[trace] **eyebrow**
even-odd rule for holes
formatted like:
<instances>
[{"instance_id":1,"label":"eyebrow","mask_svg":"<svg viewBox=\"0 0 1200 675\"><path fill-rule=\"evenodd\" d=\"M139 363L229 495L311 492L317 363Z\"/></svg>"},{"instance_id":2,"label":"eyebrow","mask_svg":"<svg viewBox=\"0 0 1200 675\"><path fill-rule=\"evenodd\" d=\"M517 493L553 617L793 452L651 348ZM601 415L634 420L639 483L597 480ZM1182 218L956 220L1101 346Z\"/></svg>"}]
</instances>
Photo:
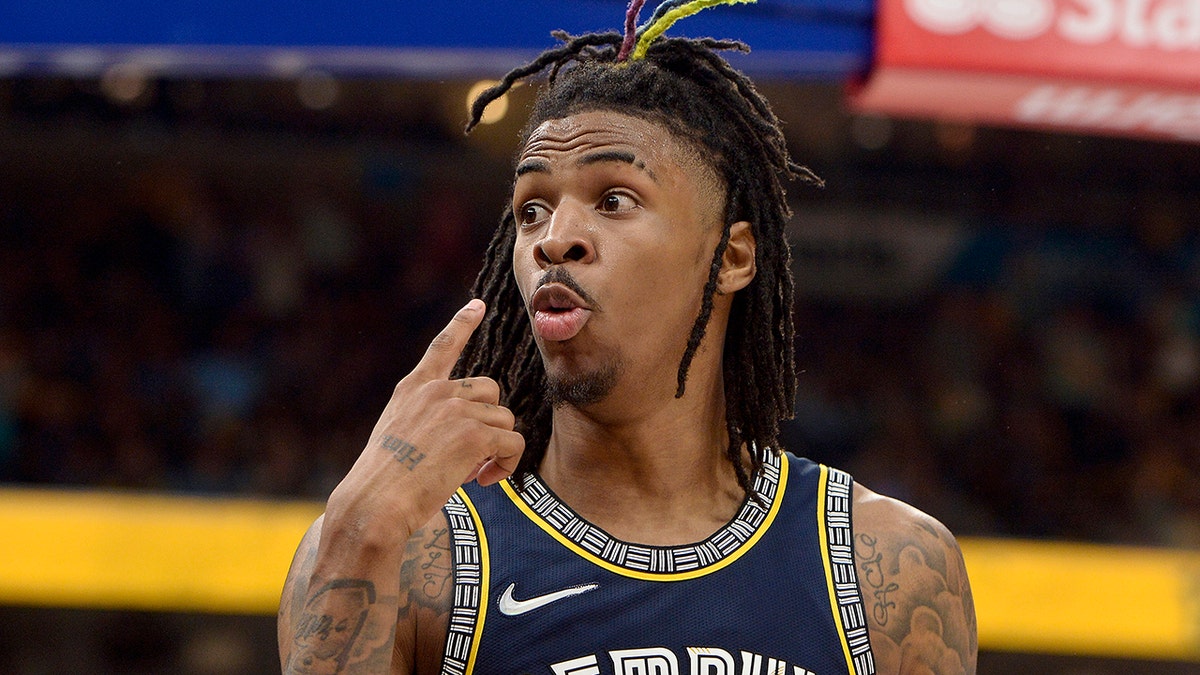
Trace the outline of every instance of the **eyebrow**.
<instances>
[{"instance_id":1,"label":"eyebrow","mask_svg":"<svg viewBox=\"0 0 1200 675\"><path fill-rule=\"evenodd\" d=\"M636 161L635 157L632 152L613 150L607 150L587 154L577 160L577 166L583 166L601 162L619 162L634 165Z\"/></svg>"},{"instance_id":2,"label":"eyebrow","mask_svg":"<svg viewBox=\"0 0 1200 675\"><path fill-rule=\"evenodd\" d=\"M628 164L636 168L645 172L653 180L657 183L658 179L654 172L647 167L644 161L638 160L634 154L626 151L612 150L601 151L585 155L577 160L577 166L583 166L603 162L616 162Z\"/></svg>"},{"instance_id":3,"label":"eyebrow","mask_svg":"<svg viewBox=\"0 0 1200 675\"><path fill-rule=\"evenodd\" d=\"M588 154L581 157L576 162L578 166L585 166L597 163L608 162L615 162L627 164L645 172L653 181L658 182L658 178L653 171L649 169L643 161L637 159L633 153L625 151L608 150ZM529 159L520 163L514 172L518 178L529 173L552 173L549 164L540 159Z\"/></svg>"},{"instance_id":4,"label":"eyebrow","mask_svg":"<svg viewBox=\"0 0 1200 675\"><path fill-rule=\"evenodd\" d=\"M522 162L518 165L515 172L517 178L529 173L550 173L550 169L547 163L538 159L530 159Z\"/></svg>"}]
</instances>

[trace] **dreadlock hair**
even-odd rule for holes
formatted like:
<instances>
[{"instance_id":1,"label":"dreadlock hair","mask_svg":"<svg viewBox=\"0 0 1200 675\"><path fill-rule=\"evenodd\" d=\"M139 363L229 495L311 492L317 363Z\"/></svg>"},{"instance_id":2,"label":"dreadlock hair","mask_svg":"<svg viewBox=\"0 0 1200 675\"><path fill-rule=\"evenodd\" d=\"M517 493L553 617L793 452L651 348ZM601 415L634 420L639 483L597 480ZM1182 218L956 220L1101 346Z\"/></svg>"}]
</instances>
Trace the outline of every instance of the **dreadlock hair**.
<instances>
[{"instance_id":1,"label":"dreadlock hair","mask_svg":"<svg viewBox=\"0 0 1200 675\"><path fill-rule=\"evenodd\" d=\"M756 244L756 274L748 286L734 295L723 354L723 376L726 399L727 455L743 491L752 496L750 474L759 469L768 452L778 452L779 421L792 417L796 384L793 348L793 284L785 226L790 215L782 180L797 177L811 184L823 184L811 171L791 161L779 121L749 79L728 64L718 50L749 51L740 42L710 39L663 38L633 45L630 28L643 0L631 1L624 36L615 32L572 36L556 31L562 44L507 74L497 85L482 93L472 106L468 131L478 122L486 105L524 78L550 69L547 83L541 88L522 136L523 143L542 122L588 111L613 111L661 124L680 140L699 151L725 185L724 230L713 256L700 310L678 367L676 397L683 396L690 364L705 335L732 223L750 221ZM489 375L501 385L503 405L511 409L527 445L516 474L537 470L550 438L552 409L545 397L545 372L512 270L516 225L509 205L492 240L471 293L488 303L488 313L455 367L455 377ZM659 7L655 17L692 6L717 4L709 0L669 0ZM751 472L742 465L742 447L749 448ZM632 37L643 37L657 18Z\"/></svg>"}]
</instances>

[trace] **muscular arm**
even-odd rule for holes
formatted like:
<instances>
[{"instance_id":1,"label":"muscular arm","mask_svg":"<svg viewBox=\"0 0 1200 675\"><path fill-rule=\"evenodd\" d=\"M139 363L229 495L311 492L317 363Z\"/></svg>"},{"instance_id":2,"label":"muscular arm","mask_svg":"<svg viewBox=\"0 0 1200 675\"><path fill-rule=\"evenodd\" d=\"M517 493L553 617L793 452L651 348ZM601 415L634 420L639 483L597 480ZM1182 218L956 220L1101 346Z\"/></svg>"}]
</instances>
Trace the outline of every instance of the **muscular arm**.
<instances>
[{"instance_id":1,"label":"muscular arm","mask_svg":"<svg viewBox=\"0 0 1200 675\"><path fill-rule=\"evenodd\" d=\"M281 666L285 674L370 673L374 674L432 672L440 661L439 625L444 636L451 589L450 547L445 518L440 509L460 485L473 479L488 485L508 475L515 467L524 446L512 413L499 405L499 384L486 377L449 380L455 361L484 314L484 304L472 300L435 339L415 369L398 384L357 461L329 497L324 515L314 523L300 545L285 585L278 621Z\"/></svg>"},{"instance_id":2,"label":"muscular arm","mask_svg":"<svg viewBox=\"0 0 1200 675\"><path fill-rule=\"evenodd\" d=\"M856 486L854 510L854 552L859 584L863 594L877 670L880 675L975 675L978 647L974 606L962 554L952 535L940 522L907 505Z\"/></svg>"},{"instance_id":3,"label":"muscular arm","mask_svg":"<svg viewBox=\"0 0 1200 675\"><path fill-rule=\"evenodd\" d=\"M438 672L452 601L452 553L448 527L441 513L408 539L400 566L374 578L341 577L325 578L314 574L324 517L314 523L300 545L285 584L278 617L278 631L281 665L284 673L385 673L400 674Z\"/></svg>"}]
</instances>

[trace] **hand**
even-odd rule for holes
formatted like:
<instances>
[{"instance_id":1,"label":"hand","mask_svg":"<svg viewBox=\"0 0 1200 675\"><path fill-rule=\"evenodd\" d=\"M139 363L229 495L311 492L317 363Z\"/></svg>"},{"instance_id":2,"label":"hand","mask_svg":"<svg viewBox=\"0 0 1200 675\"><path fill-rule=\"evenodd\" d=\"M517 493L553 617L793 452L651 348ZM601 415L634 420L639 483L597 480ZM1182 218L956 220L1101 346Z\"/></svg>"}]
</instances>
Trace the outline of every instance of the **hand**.
<instances>
[{"instance_id":1,"label":"hand","mask_svg":"<svg viewBox=\"0 0 1200 675\"><path fill-rule=\"evenodd\" d=\"M351 522L361 525L363 517L373 521L380 514L390 514L407 525L404 532L388 529L406 537L430 519L460 485L473 479L486 486L512 474L524 448L524 439L514 429L514 414L499 404L500 388L495 381L484 376L450 380L451 371L469 338L485 316L485 304L476 298L463 307L430 345L420 362L396 387L358 460L330 497L328 514L355 514Z\"/></svg>"}]
</instances>

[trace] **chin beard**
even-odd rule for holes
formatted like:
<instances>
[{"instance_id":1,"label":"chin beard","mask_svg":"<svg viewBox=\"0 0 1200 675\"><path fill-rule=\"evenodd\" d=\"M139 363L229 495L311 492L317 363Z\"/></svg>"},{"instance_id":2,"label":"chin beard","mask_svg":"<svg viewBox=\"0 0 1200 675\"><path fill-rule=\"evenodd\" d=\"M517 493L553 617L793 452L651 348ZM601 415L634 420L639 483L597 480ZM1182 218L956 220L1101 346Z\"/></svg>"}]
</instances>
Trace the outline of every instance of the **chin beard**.
<instances>
[{"instance_id":1,"label":"chin beard","mask_svg":"<svg viewBox=\"0 0 1200 675\"><path fill-rule=\"evenodd\" d=\"M607 364L598 370L587 374L563 376L547 373L545 396L552 407L557 408L567 404L577 407L581 407L596 403L606 398L615 387L620 369L614 364Z\"/></svg>"}]
</instances>

